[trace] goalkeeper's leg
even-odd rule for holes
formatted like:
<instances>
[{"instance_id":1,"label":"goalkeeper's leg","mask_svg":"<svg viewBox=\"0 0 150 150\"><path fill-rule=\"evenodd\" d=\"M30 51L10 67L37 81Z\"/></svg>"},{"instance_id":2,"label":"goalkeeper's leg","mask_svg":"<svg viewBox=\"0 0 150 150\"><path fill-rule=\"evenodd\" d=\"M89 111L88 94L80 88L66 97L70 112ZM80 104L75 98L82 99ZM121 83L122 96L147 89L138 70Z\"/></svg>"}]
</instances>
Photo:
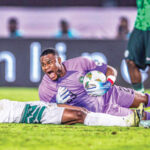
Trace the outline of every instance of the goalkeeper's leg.
<instances>
[{"instance_id":1,"label":"goalkeeper's leg","mask_svg":"<svg viewBox=\"0 0 150 150\"><path fill-rule=\"evenodd\" d=\"M86 125L93 126L138 126L140 119L143 113L143 107L139 107L141 108L136 109L133 113L127 116L122 117L109 115L110 114L98 113L90 112L88 113L81 110L71 109L66 108L64 111L62 118L62 124L67 124L82 123Z\"/></svg>"}]
</instances>

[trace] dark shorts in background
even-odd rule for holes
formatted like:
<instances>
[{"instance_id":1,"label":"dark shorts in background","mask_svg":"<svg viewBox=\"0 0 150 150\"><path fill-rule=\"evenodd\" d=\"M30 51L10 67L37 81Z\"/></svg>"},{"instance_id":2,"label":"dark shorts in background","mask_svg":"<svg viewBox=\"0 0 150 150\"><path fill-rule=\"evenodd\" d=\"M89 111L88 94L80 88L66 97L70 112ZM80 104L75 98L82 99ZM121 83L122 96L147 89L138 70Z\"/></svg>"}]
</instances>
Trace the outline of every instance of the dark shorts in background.
<instances>
[{"instance_id":1,"label":"dark shorts in background","mask_svg":"<svg viewBox=\"0 0 150 150\"><path fill-rule=\"evenodd\" d=\"M134 29L131 34L130 37L128 44L127 50L125 54L125 59L128 59L134 61L137 66L142 69L145 69L147 65L150 65L150 31L143 31L136 29Z\"/></svg>"}]
</instances>

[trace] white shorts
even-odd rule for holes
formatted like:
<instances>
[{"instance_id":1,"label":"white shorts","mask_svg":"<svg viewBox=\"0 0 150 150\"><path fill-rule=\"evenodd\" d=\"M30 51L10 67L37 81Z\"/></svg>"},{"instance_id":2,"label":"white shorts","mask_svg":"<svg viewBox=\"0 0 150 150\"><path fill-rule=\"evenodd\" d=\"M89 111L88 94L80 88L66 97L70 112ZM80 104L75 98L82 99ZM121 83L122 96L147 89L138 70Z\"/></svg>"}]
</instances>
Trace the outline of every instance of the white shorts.
<instances>
[{"instance_id":1,"label":"white shorts","mask_svg":"<svg viewBox=\"0 0 150 150\"><path fill-rule=\"evenodd\" d=\"M63 116L64 108L62 107L58 107L57 104L53 103L45 103L40 101L26 102L20 102L3 99L4 100L0 100L0 122L3 123L33 123L52 124L61 124L62 114Z\"/></svg>"}]
</instances>

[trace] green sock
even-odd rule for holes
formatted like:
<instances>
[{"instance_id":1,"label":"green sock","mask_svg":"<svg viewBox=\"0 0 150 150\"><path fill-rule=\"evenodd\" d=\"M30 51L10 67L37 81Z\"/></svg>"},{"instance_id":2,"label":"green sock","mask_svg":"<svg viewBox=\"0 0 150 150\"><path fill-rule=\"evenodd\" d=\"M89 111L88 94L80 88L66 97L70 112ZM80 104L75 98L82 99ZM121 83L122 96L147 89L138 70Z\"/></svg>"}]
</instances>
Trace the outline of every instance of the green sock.
<instances>
[{"instance_id":1,"label":"green sock","mask_svg":"<svg viewBox=\"0 0 150 150\"><path fill-rule=\"evenodd\" d=\"M132 84L134 90L144 93L144 87L143 83L135 83L137 84Z\"/></svg>"}]
</instances>

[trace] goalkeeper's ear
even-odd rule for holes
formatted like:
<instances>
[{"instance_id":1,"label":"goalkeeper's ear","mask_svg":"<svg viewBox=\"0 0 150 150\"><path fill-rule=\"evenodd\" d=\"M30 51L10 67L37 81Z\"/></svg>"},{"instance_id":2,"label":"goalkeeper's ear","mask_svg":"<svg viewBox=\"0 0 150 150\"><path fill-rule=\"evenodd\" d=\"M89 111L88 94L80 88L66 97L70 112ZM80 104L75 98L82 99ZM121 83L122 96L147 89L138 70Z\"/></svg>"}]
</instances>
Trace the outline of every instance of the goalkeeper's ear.
<instances>
[{"instance_id":1,"label":"goalkeeper's ear","mask_svg":"<svg viewBox=\"0 0 150 150\"><path fill-rule=\"evenodd\" d=\"M58 61L60 65L62 61L61 62L61 57L58 57Z\"/></svg>"}]
</instances>

